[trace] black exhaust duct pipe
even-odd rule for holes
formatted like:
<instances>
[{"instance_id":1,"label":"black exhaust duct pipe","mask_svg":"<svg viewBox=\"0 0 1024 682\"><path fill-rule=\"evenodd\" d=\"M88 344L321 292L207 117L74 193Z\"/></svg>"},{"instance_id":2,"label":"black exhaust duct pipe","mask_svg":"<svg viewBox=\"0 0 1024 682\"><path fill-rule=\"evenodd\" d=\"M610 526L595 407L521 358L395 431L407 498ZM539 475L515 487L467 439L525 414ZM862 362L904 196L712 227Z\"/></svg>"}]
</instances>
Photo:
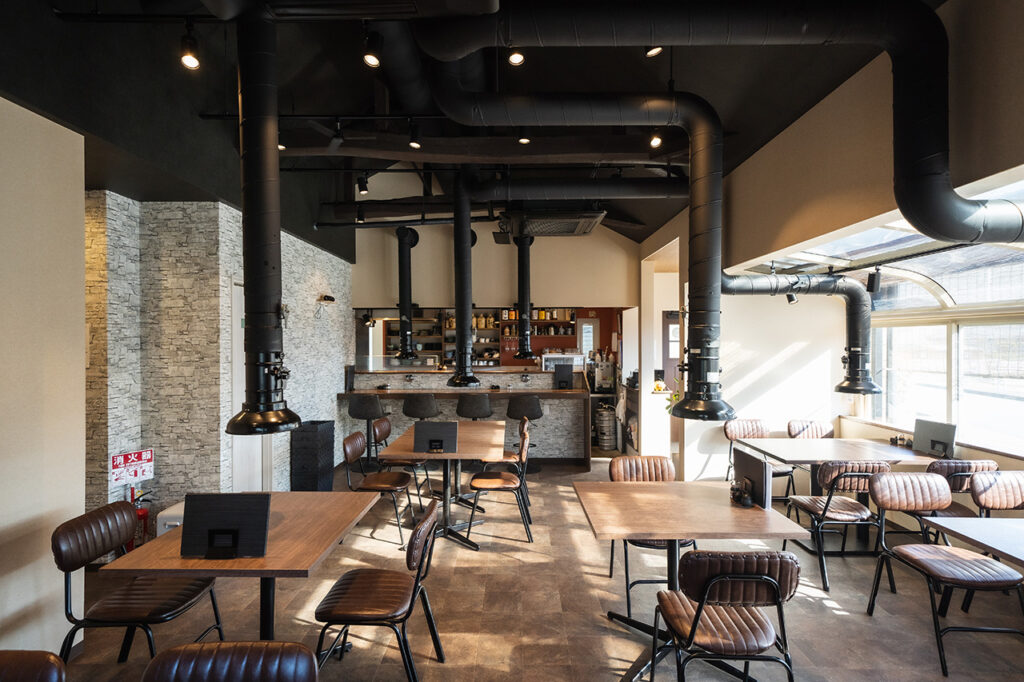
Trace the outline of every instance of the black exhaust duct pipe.
<instances>
[{"instance_id":1,"label":"black exhaust duct pipe","mask_svg":"<svg viewBox=\"0 0 1024 682\"><path fill-rule=\"evenodd\" d=\"M400 359L410 359L418 357L413 348L412 335L412 314L411 259L411 250L418 242L418 235L417 230L404 226L396 230L398 241L399 318L400 349L395 356Z\"/></svg>"},{"instance_id":2,"label":"black exhaust duct pipe","mask_svg":"<svg viewBox=\"0 0 1024 682\"><path fill-rule=\"evenodd\" d=\"M455 354L456 366L454 375L447 382L449 386L477 386L481 382L473 375L472 360L472 289L471 252L473 236L471 225L471 204L469 192L471 170L468 166L461 166L454 181L453 221L456 345Z\"/></svg>"},{"instance_id":3,"label":"black exhaust duct pipe","mask_svg":"<svg viewBox=\"0 0 1024 682\"><path fill-rule=\"evenodd\" d=\"M536 357L531 348L531 327L530 258L530 248L534 240L534 236L522 235L514 238L517 249L518 300L519 330L518 350L513 357L517 359L531 359Z\"/></svg>"},{"instance_id":4,"label":"black exhaust duct pipe","mask_svg":"<svg viewBox=\"0 0 1024 682\"><path fill-rule=\"evenodd\" d=\"M457 72L448 65L439 65L434 91L435 99L445 115L464 125L481 126L510 125L539 126L572 125L584 126L641 125L656 127L680 127L688 132L690 143L689 276L690 285L686 372L687 385L684 397L673 409L674 416L704 420L724 420L732 417L735 411L720 397L720 297L722 290L722 127L716 111L700 97L687 93L621 96L591 95L505 96L466 92L459 86ZM860 387L861 392L878 392L877 386L851 370L863 366L870 354L868 328L848 331L848 337L858 339L859 346L848 348L847 376L840 387ZM870 316L848 314L848 323L870 323ZM835 293L809 287L805 293Z\"/></svg>"},{"instance_id":5,"label":"black exhaust duct pipe","mask_svg":"<svg viewBox=\"0 0 1024 682\"><path fill-rule=\"evenodd\" d=\"M276 71L276 26L264 9L249 9L237 21L239 88L239 107L245 319L244 341L246 389L242 410L227 423L226 432L235 435L256 435L289 431L301 425L300 417L288 408L283 391L290 372L283 366L280 205Z\"/></svg>"},{"instance_id":6,"label":"black exhaust duct pipe","mask_svg":"<svg viewBox=\"0 0 1024 682\"><path fill-rule=\"evenodd\" d=\"M1024 240L1024 203L1007 200L968 200L955 193L949 175L949 128L948 41L944 26L933 10L918 0L836 0L831 2L726 0L700 3L651 0L627 3L603 1L572 6L538 1L519 3L490 15L417 21L414 25L417 42L432 58L451 62L484 47L507 46L512 43L517 47L597 46L800 45L861 44L877 46L890 54L893 71L893 129L895 196L897 205L910 224L927 236L940 241L1005 243Z\"/></svg>"},{"instance_id":7,"label":"black exhaust duct pipe","mask_svg":"<svg viewBox=\"0 0 1024 682\"><path fill-rule=\"evenodd\" d=\"M639 199L686 199L689 195L689 183L687 178L620 178L573 180L535 180L531 179L515 180L495 180L476 184L470 189L473 201L511 201L515 200L536 201Z\"/></svg>"}]
</instances>

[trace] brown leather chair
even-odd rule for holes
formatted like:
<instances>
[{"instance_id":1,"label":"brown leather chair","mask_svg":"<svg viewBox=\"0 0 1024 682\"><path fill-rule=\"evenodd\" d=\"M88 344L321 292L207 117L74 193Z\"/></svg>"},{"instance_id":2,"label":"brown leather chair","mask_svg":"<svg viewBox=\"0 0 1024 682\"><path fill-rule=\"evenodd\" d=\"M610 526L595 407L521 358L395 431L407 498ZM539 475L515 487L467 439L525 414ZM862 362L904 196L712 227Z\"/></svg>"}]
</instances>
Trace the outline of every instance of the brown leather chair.
<instances>
[{"instance_id":1,"label":"brown leather chair","mask_svg":"<svg viewBox=\"0 0 1024 682\"><path fill-rule=\"evenodd\" d=\"M316 682L318 675L316 660L309 648L299 643L275 641L259 641L255 642L224 642L181 645L160 653L148 665L142 677L142 682Z\"/></svg>"},{"instance_id":2,"label":"brown leather chair","mask_svg":"<svg viewBox=\"0 0 1024 682\"><path fill-rule=\"evenodd\" d=\"M760 419L733 419L725 422L723 428L726 438L730 441L728 465L726 479L731 481L731 473L733 469L733 452L735 440L755 438L770 438L770 430L765 422ZM772 497L773 501L786 501L789 495L795 492L794 467L787 464L772 462L772 478L787 478L787 482L783 497Z\"/></svg>"},{"instance_id":3,"label":"brown leather chair","mask_svg":"<svg viewBox=\"0 0 1024 682\"><path fill-rule=\"evenodd\" d=\"M486 471L473 475L469 483L470 489L475 492L469 524L466 529L467 540L470 535L481 492L512 492L518 505L528 542L533 543L532 533L530 527L532 520L526 504L524 491L525 483L525 477L530 445L530 439L528 427L529 420L525 417L521 417L521 434L519 446L517 469L519 474L506 471Z\"/></svg>"},{"instance_id":4,"label":"brown leather chair","mask_svg":"<svg viewBox=\"0 0 1024 682\"><path fill-rule=\"evenodd\" d=\"M512 468L513 472L518 476L523 479L523 492L524 498L527 508L531 507L528 488L528 483L526 479L526 471L520 467L520 462L519 443L517 443L514 450L504 450L501 462L489 462L484 464L484 470L493 465L500 465ZM521 441L528 434L530 423L529 417L520 417L518 427L518 436Z\"/></svg>"},{"instance_id":5,"label":"brown leather chair","mask_svg":"<svg viewBox=\"0 0 1024 682\"><path fill-rule=\"evenodd\" d=\"M819 465L817 478L822 490L828 490L828 494L819 496L790 496L789 506L806 512L811 518L810 530L819 562L823 590L829 591L829 581L825 562L824 533L840 532L835 530L828 530L825 526L842 526L842 544L839 554L845 553L848 527L853 526L868 525L878 527L879 521L870 509L855 499L836 494L841 493L867 493L869 478L874 474L890 471L890 466L887 462L869 461L836 461ZM783 549L787 546L784 540Z\"/></svg>"},{"instance_id":6,"label":"brown leather chair","mask_svg":"<svg viewBox=\"0 0 1024 682\"><path fill-rule=\"evenodd\" d=\"M970 490L973 500L980 510L983 516L990 517L993 510L1015 510L1024 509L1024 471L983 471L975 474L970 478Z\"/></svg>"},{"instance_id":7,"label":"brown leather chair","mask_svg":"<svg viewBox=\"0 0 1024 682\"><path fill-rule=\"evenodd\" d=\"M222 641L224 636L213 588L215 578L167 577L141 576L101 596L87 609L83 618L79 619L72 613L71 573L111 552L125 553L124 546L135 537L137 518L135 510L130 503L122 501L106 505L63 523L52 534L51 543L55 563L65 576L65 616L72 625L61 646L60 657L66 662L75 636L79 629L95 627L125 627L126 631L117 662L123 662L127 659L136 629L141 628L146 635L151 657L155 655L155 645L151 625L171 620L194 606L204 595L209 594L215 620L195 641L200 640L216 628Z\"/></svg>"},{"instance_id":8,"label":"brown leather chair","mask_svg":"<svg viewBox=\"0 0 1024 682\"><path fill-rule=\"evenodd\" d=\"M379 460L379 454L382 445L386 447L392 432L392 425L389 417L382 417L372 422L372 433L375 447L378 454L378 459L387 470L394 468L406 469L411 473L418 497L420 511L424 510L421 489L424 484L428 487L428 494L432 494L429 476L426 469L427 459L398 459ZM418 474L419 469L423 471L424 481L420 482Z\"/></svg>"},{"instance_id":9,"label":"brown leather chair","mask_svg":"<svg viewBox=\"0 0 1024 682\"><path fill-rule=\"evenodd\" d=\"M895 559L922 575L926 579L931 606L934 629L943 676L948 676L943 640L944 635L952 631L997 632L1024 635L1024 631L1002 627L953 626L941 627L939 617L945 615L954 588L989 591L1016 590L1021 607L1024 612L1024 576L1014 569L996 560L967 549L936 544L907 544L890 547L885 542L885 515L886 511L915 512L945 508L951 500L950 488L945 478L935 473L890 473L878 473L869 479L870 496L879 509L881 554L878 559L867 614L873 616L883 563L891 570L891 560ZM936 606L935 592L942 590L942 605ZM996 472L980 472L976 476L990 476ZM894 583L890 589L895 592Z\"/></svg>"},{"instance_id":10,"label":"brown leather chair","mask_svg":"<svg viewBox=\"0 0 1024 682\"><path fill-rule=\"evenodd\" d=\"M59 657L48 651L16 650L0 650L0 681L5 682L66 682L66 671L64 663Z\"/></svg>"},{"instance_id":11,"label":"brown leather chair","mask_svg":"<svg viewBox=\"0 0 1024 682\"><path fill-rule=\"evenodd\" d=\"M831 422L824 421L802 420L790 420L787 425L787 431L790 438L804 439L834 438L834 428Z\"/></svg>"},{"instance_id":12,"label":"brown leather chair","mask_svg":"<svg viewBox=\"0 0 1024 682\"><path fill-rule=\"evenodd\" d=\"M672 461L669 457L651 456L616 456L609 461L609 477L611 481L652 482L671 481L675 480L675 469ZM647 549L667 551L668 542L664 540L625 540L623 544L623 555L626 591L627 617L631 617L631 589L638 584L666 584L667 579L646 579L629 581L629 546ZM615 541L612 539L610 549L609 578L613 577ZM696 541L688 539L680 540L680 547L693 546L696 550Z\"/></svg>"},{"instance_id":13,"label":"brown leather chair","mask_svg":"<svg viewBox=\"0 0 1024 682\"><path fill-rule=\"evenodd\" d=\"M664 616L671 638L670 646L676 651L677 677L685 680L685 669L691 660L743 660L747 672L750 661L773 661L785 666L789 681L794 680L782 604L791 599L797 589L800 569L797 558L790 552L740 552L690 551L682 557L679 565L680 591L659 591L654 624L651 676L653 682L655 663L659 649L659 616ZM762 608L776 606L779 632ZM764 654L775 646L783 657Z\"/></svg>"},{"instance_id":14,"label":"brown leather chair","mask_svg":"<svg viewBox=\"0 0 1024 682\"><path fill-rule=\"evenodd\" d=\"M339 660L343 659L350 626L375 626L388 627L396 634L407 677L411 682L417 678L406 629L406 623L413 611L417 597L421 600L438 662L444 663L445 657L423 581L428 577L438 517L437 501L432 501L412 534L406 553L407 572L369 568L357 569L345 573L332 587L316 608L315 615L317 621L325 623L319 635L316 653L320 667L337 650ZM322 649L326 634L332 626L342 626L328 649Z\"/></svg>"},{"instance_id":15,"label":"brown leather chair","mask_svg":"<svg viewBox=\"0 0 1024 682\"><path fill-rule=\"evenodd\" d=\"M346 460L346 481L350 490L357 491L377 492L383 495L387 494L392 497L400 539L400 545L404 549L404 541L402 531L401 513L398 506L397 497L402 491L406 492L408 504L407 509L411 511L412 506L409 488L412 483L412 478L408 473L400 472L383 471L364 475L358 485L354 485L352 479L352 465L358 462L366 451L366 436L361 432L356 432L343 439L343 453Z\"/></svg>"},{"instance_id":16,"label":"brown leather chair","mask_svg":"<svg viewBox=\"0 0 1024 682\"><path fill-rule=\"evenodd\" d=\"M973 474L983 471L998 471L998 464L992 460L973 460L939 459L929 463L926 472L933 473L943 476L949 485L952 493L970 493L970 485ZM926 543L932 541L931 532L921 519L924 517L932 517L949 518L956 517L965 518L979 516L979 511L955 501L951 501L947 508L914 512L908 514L918 519L923 539ZM938 540L942 534L936 531L934 535L934 542ZM947 539L944 544L950 544Z\"/></svg>"}]
</instances>

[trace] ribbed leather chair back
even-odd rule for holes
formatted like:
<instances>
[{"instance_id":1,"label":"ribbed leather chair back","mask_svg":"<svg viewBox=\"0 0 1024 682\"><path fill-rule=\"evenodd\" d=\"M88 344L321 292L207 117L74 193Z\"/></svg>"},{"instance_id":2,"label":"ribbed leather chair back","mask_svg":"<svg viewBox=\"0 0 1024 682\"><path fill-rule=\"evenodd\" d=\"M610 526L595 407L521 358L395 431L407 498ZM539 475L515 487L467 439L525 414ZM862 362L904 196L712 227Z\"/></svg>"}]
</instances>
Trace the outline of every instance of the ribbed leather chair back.
<instances>
[{"instance_id":1,"label":"ribbed leather chair back","mask_svg":"<svg viewBox=\"0 0 1024 682\"><path fill-rule=\"evenodd\" d=\"M986 510L1010 510L1024 508L1024 471L982 471L974 474L971 478L970 487L972 498L977 506Z\"/></svg>"},{"instance_id":2,"label":"ribbed leather chair back","mask_svg":"<svg viewBox=\"0 0 1024 682\"><path fill-rule=\"evenodd\" d=\"M871 498L879 509L890 511L915 512L943 509L949 505L952 498L949 484L945 478L939 474L923 472L890 472L874 474L869 480L869 491Z\"/></svg>"},{"instance_id":3,"label":"ribbed leather chair back","mask_svg":"<svg viewBox=\"0 0 1024 682\"><path fill-rule=\"evenodd\" d=\"M63 661L56 655L48 651L14 650L0 650L0 682L66 682L66 670Z\"/></svg>"},{"instance_id":4,"label":"ribbed leather chair back","mask_svg":"<svg viewBox=\"0 0 1024 682\"><path fill-rule=\"evenodd\" d=\"M299 643L276 641L254 642L216 642L181 645L159 653L148 665L142 677L142 682L316 682L318 675L316 661L311 650Z\"/></svg>"},{"instance_id":5,"label":"ribbed leather chair back","mask_svg":"<svg viewBox=\"0 0 1024 682\"><path fill-rule=\"evenodd\" d=\"M392 429L390 419L386 417L382 417L373 421L372 426L374 442L379 444L390 438Z\"/></svg>"},{"instance_id":6,"label":"ribbed leather chair back","mask_svg":"<svg viewBox=\"0 0 1024 682\"><path fill-rule=\"evenodd\" d=\"M367 441L365 435L361 432L355 432L346 437L343 442L343 452L346 462L350 464L356 462L365 453Z\"/></svg>"},{"instance_id":7,"label":"ribbed leather chair back","mask_svg":"<svg viewBox=\"0 0 1024 682\"><path fill-rule=\"evenodd\" d=\"M609 476L611 481L675 481L675 469L672 461L669 457L651 456L619 456L613 458L609 464Z\"/></svg>"},{"instance_id":8,"label":"ribbed leather chair back","mask_svg":"<svg viewBox=\"0 0 1024 682\"><path fill-rule=\"evenodd\" d=\"M407 397L403 402L403 413L405 416L417 419L428 419L437 416L439 412L435 398L433 394L420 394Z\"/></svg>"},{"instance_id":9,"label":"ribbed leather chair back","mask_svg":"<svg viewBox=\"0 0 1024 682\"><path fill-rule=\"evenodd\" d=\"M438 506L437 500L433 500L429 505L413 531L406 549L406 558L407 568L412 571L418 570L425 560L429 552L437 524L438 514L437 510Z\"/></svg>"},{"instance_id":10,"label":"ribbed leather chair back","mask_svg":"<svg viewBox=\"0 0 1024 682\"><path fill-rule=\"evenodd\" d=\"M865 474L875 474L889 472L891 468L889 463L881 461L836 461L824 463L819 466L817 478L819 484L824 491L828 491L831 487L834 480L844 474L852 473ZM845 477L840 482L836 492L868 492L869 484L867 475L858 477Z\"/></svg>"},{"instance_id":11,"label":"ribbed leather chair back","mask_svg":"<svg viewBox=\"0 0 1024 682\"><path fill-rule=\"evenodd\" d=\"M519 420L525 417L532 421L534 421L543 417L543 412L540 399L537 395L529 394L525 395L516 395L510 398L508 404L505 416L509 419Z\"/></svg>"},{"instance_id":12,"label":"ribbed leather chair back","mask_svg":"<svg viewBox=\"0 0 1024 682\"><path fill-rule=\"evenodd\" d=\"M709 581L716 577L725 575L766 576L779 584L779 601L788 601L797 590L800 568L797 558L790 552L767 551L763 552L727 552L702 550L688 552L681 558L679 566L680 588L693 601L701 601ZM711 588L707 603L713 605L754 607L776 604L775 592L768 583L744 580L738 581L721 581Z\"/></svg>"},{"instance_id":13,"label":"ribbed leather chair back","mask_svg":"<svg viewBox=\"0 0 1024 682\"><path fill-rule=\"evenodd\" d=\"M54 531L51 537L52 549L56 565L61 571L70 573L125 545L134 538L137 521L135 509L129 502L120 501L106 505L63 523Z\"/></svg>"},{"instance_id":14,"label":"ribbed leather chair back","mask_svg":"<svg viewBox=\"0 0 1024 682\"><path fill-rule=\"evenodd\" d=\"M462 418L471 419L487 419L493 415L493 411L490 403L490 397L486 394L460 394L456 409L456 414Z\"/></svg>"},{"instance_id":15,"label":"ribbed leather chair back","mask_svg":"<svg viewBox=\"0 0 1024 682\"><path fill-rule=\"evenodd\" d=\"M726 438L730 441L735 441L740 439L759 438L766 438L770 437L770 431L766 423L760 419L733 419L725 422L723 426Z\"/></svg>"},{"instance_id":16,"label":"ribbed leather chair back","mask_svg":"<svg viewBox=\"0 0 1024 682\"><path fill-rule=\"evenodd\" d=\"M825 421L799 420L790 420L787 425L787 431L790 438L811 439L834 438L834 428L832 423Z\"/></svg>"},{"instance_id":17,"label":"ribbed leather chair back","mask_svg":"<svg viewBox=\"0 0 1024 682\"><path fill-rule=\"evenodd\" d=\"M969 492L971 479L973 474L980 471L998 471L998 464L992 460L974 460L941 459L928 463L927 472L939 474L947 479L953 493Z\"/></svg>"},{"instance_id":18,"label":"ribbed leather chair back","mask_svg":"<svg viewBox=\"0 0 1024 682\"><path fill-rule=\"evenodd\" d=\"M379 418L384 416L384 411L378 395L351 393L348 397L348 415L353 418L357 419L370 420Z\"/></svg>"}]
</instances>

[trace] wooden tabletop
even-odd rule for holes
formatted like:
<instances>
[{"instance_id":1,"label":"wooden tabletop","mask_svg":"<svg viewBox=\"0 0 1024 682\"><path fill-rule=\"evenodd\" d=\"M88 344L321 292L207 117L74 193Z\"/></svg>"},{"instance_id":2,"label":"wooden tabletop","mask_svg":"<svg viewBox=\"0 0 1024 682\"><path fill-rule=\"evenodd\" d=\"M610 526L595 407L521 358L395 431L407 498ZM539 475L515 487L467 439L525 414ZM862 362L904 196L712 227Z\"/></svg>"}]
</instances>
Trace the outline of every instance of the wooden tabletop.
<instances>
[{"instance_id":1,"label":"wooden tabletop","mask_svg":"<svg viewBox=\"0 0 1024 682\"><path fill-rule=\"evenodd\" d=\"M760 439L739 439L737 445L788 464L819 464L832 461L877 461L898 462L902 464L926 466L936 458L926 454L891 445L885 442L863 439L839 439L831 438L815 439L764 438Z\"/></svg>"},{"instance_id":2,"label":"wooden tabletop","mask_svg":"<svg viewBox=\"0 0 1024 682\"><path fill-rule=\"evenodd\" d=\"M522 389L514 389L510 391L505 389L419 389L411 388L375 389L357 389L350 392L337 394L338 400L346 400L350 394L365 395L376 395L383 399L401 399L428 394L438 399L456 399L463 395L477 395L486 394L498 399L506 399L519 395L535 395L543 399L585 399L590 395L588 390L584 388L562 389L555 389L548 387L540 389L532 389L525 385ZM609 396L614 397L614 393Z\"/></svg>"},{"instance_id":3,"label":"wooden tabletop","mask_svg":"<svg viewBox=\"0 0 1024 682\"><path fill-rule=\"evenodd\" d=\"M180 557L181 527L176 528L148 542L101 568L105 571L131 574L154 573L169 575L252 577L307 577L379 499L379 494L371 492L276 492L271 494L269 529L266 556L257 558L242 558L219 560Z\"/></svg>"},{"instance_id":4,"label":"wooden tabletop","mask_svg":"<svg viewBox=\"0 0 1024 682\"><path fill-rule=\"evenodd\" d=\"M729 484L722 482L632 482L584 481L573 484L597 540L627 539L636 540L699 539L810 539L808 531L774 510L765 510L758 507L745 508L733 503L729 496Z\"/></svg>"},{"instance_id":5,"label":"wooden tabletop","mask_svg":"<svg viewBox=\"0 0 1024 682\"><path fill-rule=\"evenodd\" d=\"M394 459L463 460L501 461L504 451L505 421L480 421L458 420L457 452L451 453L414 452L414 433L415 425L411 426L400 436L379 453L379 458L383 460Z\"/></svg>"},{"instance_id":6,"label":"wooden tabletop","mask_svg":"<svg viewBox=\"0 0 1024 682\"><path fill-rule=\"evenodd\" d=\"M1024 518L979 518L975 517L955 518L943 518L921 517L925 523L949 535L988 551L995 555L1024 567Z\"/></svg>"}]
</instances>

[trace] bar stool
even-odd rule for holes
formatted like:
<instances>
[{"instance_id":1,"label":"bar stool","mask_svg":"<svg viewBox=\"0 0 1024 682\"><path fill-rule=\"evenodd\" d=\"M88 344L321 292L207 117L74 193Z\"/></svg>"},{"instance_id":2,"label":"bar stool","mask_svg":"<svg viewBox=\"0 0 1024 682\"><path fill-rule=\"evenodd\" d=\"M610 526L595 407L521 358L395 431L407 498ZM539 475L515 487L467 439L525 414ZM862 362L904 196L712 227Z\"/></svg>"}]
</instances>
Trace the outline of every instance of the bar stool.
<instances>
[{"instance_id":1,"label":"bar stool","mask_svg":"<svg viewBox=\"0 0 1024 682\"><path fill-rule=\"evenodd\" d=\"M403 414L408 417L420 420L430 419L439 415L439 410L435 398L433 394L417 394L406 397L403 402Z\"/></svg>"},{"instance_id":2,"label":"bar stool","mask_svg":"<svg viewBox=\"0 0 1024 682\"><path fill-rule=\"evenodd\" d=\"M493 415L489 394L472 394L466 393L459 396L456 409L456 413L459 417L476 421L489 418ZM456 463L457 470L456 480L459 485L461 484L461 461Z\"/></svg>"},{"instance_id":3,"label":"bar stool","mask_svg":"<svg viewBox=\"0 0 1024 682\"><path fill-rule=\"evenodd\" d=\"M364 433L373 435L373 421L386 416L379 397L373 394L366 394L350 393L348 401L348 414L351 418L365 420L366 426ZM378 449L372 438L367 446L367 460L375 459ZM365 473L362 467L362 460L359 461L361 472ZM377 460L378 470L380 467L379 459Z\"/></svg>"}]
</instances>

